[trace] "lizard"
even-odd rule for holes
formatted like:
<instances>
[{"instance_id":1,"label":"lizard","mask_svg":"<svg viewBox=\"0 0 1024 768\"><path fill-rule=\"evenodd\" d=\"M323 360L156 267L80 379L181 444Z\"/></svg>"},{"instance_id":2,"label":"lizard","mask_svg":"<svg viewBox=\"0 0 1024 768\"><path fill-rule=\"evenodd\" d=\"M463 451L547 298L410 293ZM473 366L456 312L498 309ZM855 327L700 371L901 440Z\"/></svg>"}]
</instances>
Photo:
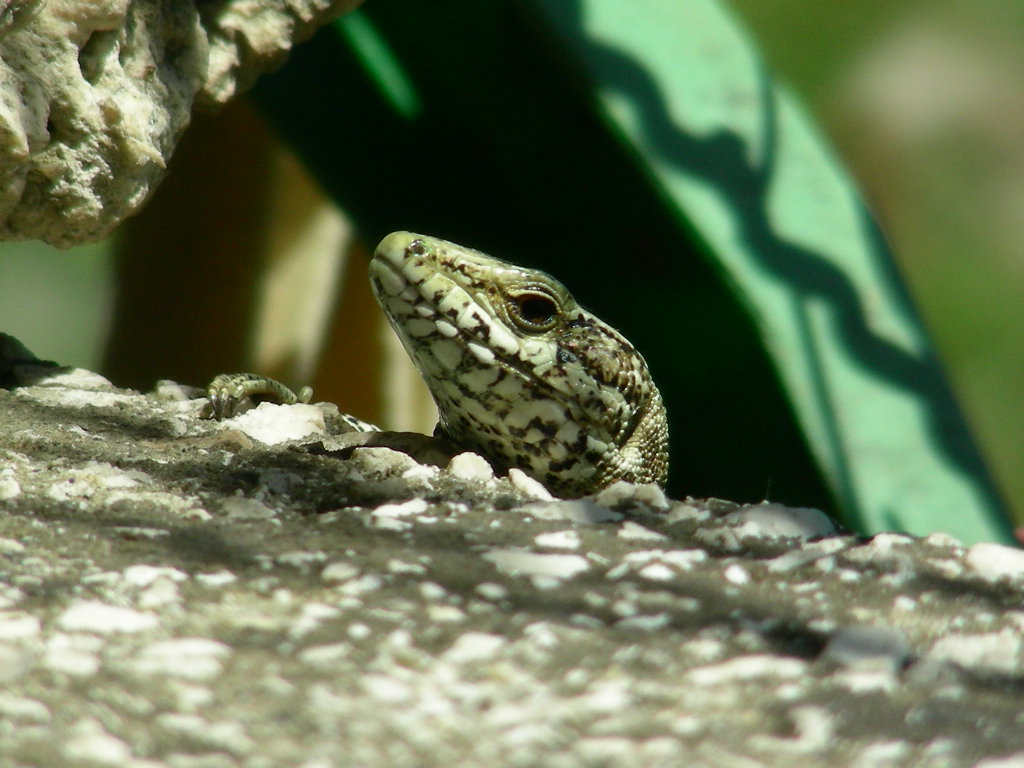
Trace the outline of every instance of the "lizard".
<instances>
[{"instance_id":1,"label":"lizard","mask_svg":"<svg viewBox=\"0 0 1024 768\"><path fill-rule=\"evenodd\" d=\"M594 493L618 480L665 485L668 469L668 430L664 404L641 353L620 333L580 306L561 283L543 271L521 267L442 239L404 231L388 234L377 247L369 267L371 289L435 400L440 418L434 433L462 449L476 451L500 469L517 467L561 497L576 497ZM261 395L283 403L308 402L312 394L308 387L296 393L272 379L252 374L223 374L212 381L207 392L215 417L228 416L245 397ZM348 425L361 432L378 428L349 416Z\"/></svg>"}]
</instances>

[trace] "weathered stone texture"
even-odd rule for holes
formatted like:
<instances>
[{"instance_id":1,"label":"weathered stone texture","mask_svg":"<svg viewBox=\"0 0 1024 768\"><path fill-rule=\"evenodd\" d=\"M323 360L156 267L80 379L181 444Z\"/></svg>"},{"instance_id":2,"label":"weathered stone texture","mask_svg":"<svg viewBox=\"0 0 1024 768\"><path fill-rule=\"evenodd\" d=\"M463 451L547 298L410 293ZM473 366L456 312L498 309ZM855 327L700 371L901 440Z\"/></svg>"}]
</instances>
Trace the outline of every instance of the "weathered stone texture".
<instances>
[{"instance_id":1,"label":"weathered stone texture","mask_svg":"<svg viewBox=\"0 0 1024 768\"><path fill-rule=\"evenodd\" d=\"M868 540L836 534L820 511L666 498L655 486L618 485L585 500L555 500L525 476L496 477L479 457L422 456L415 440L374 432L402 449L351 442L330 405L263 406L221 424L197 418L202 403L168 382L151 395L117 389L96 374L40 366L22 346L0 336L0 387L0 453L0 752L9 766L396 766L896 766L1012 766L1024 762L1020 691L1024 675L1024 555L993 543L966 548L947 536L880 535Z\"/></svg>"},{"instance_id":2,"label":"weathered stone texture","mask_svg":"<svg viewBox=\"0 0 1024 768\"><path fill-rule=\"evenodd\" d=\"M121 220L138 210L164 174L174 146L188 124L193 107L221 105L286 55L293 43L309 36L319 25L359 4L362 0L222 0L218 2L188 2L184 0L25 0L0 5L0 240L39 239L63 247L104 238Z\"/></svg>"}]
</instances>

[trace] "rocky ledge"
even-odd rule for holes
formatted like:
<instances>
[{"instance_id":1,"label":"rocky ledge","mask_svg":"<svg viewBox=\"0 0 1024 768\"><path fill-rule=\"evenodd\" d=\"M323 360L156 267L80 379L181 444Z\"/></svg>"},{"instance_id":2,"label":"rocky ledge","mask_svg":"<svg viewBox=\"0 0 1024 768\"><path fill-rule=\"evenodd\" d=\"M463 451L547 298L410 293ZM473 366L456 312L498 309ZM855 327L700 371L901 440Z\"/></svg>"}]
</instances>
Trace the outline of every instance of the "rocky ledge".
<instances>
[{"instance_id":1,"label":"rocky ledge","mask_svg":"<svg viewBox=\"0 0 1024 768\"><path fill-rule=\"evenodd\" d=\"M122 220L138 211L166 173L174 147L191 119L193 107L219 107L250 86L260 74L281 63L294 44L311 36L321 25L361 4L362 0L113 0L0 0L0 240L40 239L61 247L96 241L108 235Z\"/></svg>"},{"instance_id":2,"label":"rocky ledge","mask_svg":"<svg viewBox=\"0 0 1024 768\"><path fill-rule=\"evenodd\" d=\"M347 435L333 405L262 406L222 424L200 418L203 401L186 387L166 382L148 395L119 389L94 373L48 366L10 353L0 374L0 526L0 753L11 766L263 767L394 766L906 766L1024 766L1024 651L1024 553L994 544L966 548L941 533L922 539L890 533L867 540L838 534L820 511L707 500L670 501L655 487L619 485L582 500L557 500L520 472L498 478L480 457L434 450L424 438Z\"/></svg>"}]
</instances>

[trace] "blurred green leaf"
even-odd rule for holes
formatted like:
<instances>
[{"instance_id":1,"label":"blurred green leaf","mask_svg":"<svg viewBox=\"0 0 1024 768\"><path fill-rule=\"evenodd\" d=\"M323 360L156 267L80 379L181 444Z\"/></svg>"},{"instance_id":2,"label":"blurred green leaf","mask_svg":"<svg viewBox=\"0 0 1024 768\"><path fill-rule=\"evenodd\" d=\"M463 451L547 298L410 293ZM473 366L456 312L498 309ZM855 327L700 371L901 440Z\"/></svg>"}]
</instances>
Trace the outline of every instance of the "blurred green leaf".
<instances>
[{"instance_id":1,"label":"blurred green leaf","mask_svg":"<svg viewBox=\"0 0 1024 768\"><path fill-rule=\"evenodd\" d=\"M829 507L828 499L796 425L794 413L846 519L861 530L948 531L967 540L1008 539L1009 531L996 496L884 247L848 179L793 102L772 83L747 40L712 1L545 0L541 2L391 0L372 4L298 48L286 68L260 82L255 98L370 241L401 227L443 236L521 263L541 265L565 281L581 301L628 335L646 356L667 401L672 424L672 492Z\"/></svg>"},{"instance_id":2,"label":"blurred green leaf","mask_svg":"<svg viewBox=\"0 0 1024 768\"><path fill-rule=\"evenodd\" d=\"M941 529L967 541L1010 538L1009 523L957 408L928 339L870 217L847 175L793 99L773 82L748 42L719 4L710 0L649 0L642 4L589 0L576 10L557 0L546 0L541 6L580 57L608 119L634 149L677 212L698 233L755 318L815 454L851 523L864 532L894 529L922 534Z\"/></svg>"}]
</instances>

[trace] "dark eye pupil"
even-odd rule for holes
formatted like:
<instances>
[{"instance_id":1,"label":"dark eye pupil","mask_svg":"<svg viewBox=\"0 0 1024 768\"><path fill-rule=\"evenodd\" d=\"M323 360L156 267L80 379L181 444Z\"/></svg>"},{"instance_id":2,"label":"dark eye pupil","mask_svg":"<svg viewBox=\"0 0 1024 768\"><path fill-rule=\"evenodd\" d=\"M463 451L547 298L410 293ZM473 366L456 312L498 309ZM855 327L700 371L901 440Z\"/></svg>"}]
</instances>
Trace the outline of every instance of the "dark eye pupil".
<instances>
[{"instance_id":1,"label":"dark eye pupil","mask_svg":"<svg viewBox=\"0 0 1024 768\"><path fill-rule=\"evenodd\" d=\"M532 295L522 297L517 301L518 305L519 311L523 319L531 323L541 325L550 322L556 314L557 308L552 300L543 296Z\"/></svg>"}]
</instances>

